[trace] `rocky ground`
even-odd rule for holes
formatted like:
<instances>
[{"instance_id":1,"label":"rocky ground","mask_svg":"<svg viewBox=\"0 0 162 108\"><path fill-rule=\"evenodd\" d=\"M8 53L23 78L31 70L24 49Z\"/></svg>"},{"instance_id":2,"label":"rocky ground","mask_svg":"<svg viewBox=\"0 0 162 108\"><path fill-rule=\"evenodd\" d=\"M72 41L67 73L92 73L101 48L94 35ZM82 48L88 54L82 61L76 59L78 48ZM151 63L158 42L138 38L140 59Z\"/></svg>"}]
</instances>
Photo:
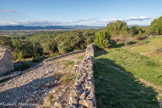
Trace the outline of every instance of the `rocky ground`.
<instances>
[{"instance_id":1,"label":"rocky ground","mask_svg":"<svg viewBox=\"0 0 162 108\"><path fill-rule=\"evenodd\" d=\"M61 61L64 60L72 60L76 61L76 58L84 55L84 53L80 53L78 54L74 54L67 57L64 57L54 61L46 62L48 63L43 63L27 70L21 72L24 73L21 75L11 79L5 82L0 83L0 107L28 107L33 108L31 107L36 107L41 101L48 93L50 91L56 88L58 88L59 84L59 82L54 76L54 74L64 71L66 67L65 66Z\"/></svg>"}]
</instances>

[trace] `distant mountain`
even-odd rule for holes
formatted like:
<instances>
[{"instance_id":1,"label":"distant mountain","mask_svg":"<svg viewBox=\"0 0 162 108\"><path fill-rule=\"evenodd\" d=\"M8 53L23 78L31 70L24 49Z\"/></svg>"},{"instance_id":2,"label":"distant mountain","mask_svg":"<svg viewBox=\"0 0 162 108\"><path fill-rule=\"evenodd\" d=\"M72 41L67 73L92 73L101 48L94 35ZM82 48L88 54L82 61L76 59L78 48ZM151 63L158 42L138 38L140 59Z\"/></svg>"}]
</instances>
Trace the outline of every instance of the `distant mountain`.
<instances>
[{"instance_id":1,"label":"distant mountain","mask_svg":"<svg viewBox=\"0 0 162 108\"><path fill-rule=\"evenodd\" d=\"M0 26L0 30L30 30L45 29L81 29L96 28L104 28L100 26L87 26L81 25L67 26L48 26L44 27L40 26L27 26L19 25L15 26L11 25L7 25L9 26Z\"/></svg>"}]
</instances>

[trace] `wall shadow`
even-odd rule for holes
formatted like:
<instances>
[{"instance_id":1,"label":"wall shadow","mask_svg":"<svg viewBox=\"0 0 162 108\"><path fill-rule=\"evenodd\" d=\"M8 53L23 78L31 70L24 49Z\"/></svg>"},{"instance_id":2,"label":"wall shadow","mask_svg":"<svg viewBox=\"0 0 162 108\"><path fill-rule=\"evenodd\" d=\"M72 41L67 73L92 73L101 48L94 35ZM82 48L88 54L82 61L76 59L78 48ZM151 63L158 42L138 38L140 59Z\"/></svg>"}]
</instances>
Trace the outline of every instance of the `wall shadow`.
<instances>
[{"instance_id":1,"label":"wall shadow","mask_svg":"<svg viewBox=\"0 0 162 108\"><path fill-rule=\"evenodd\" d=\"M158 101L156 97L157 93L152 87L149 87L142 83L129 72L120 72L120 71L108 66L109 65L111 65L118 68L123 71L126 71L125 68L124 68L117 64L113 61L105 58L98 58L100 59L95 59L95 67L94 72L95 86L97 105L98 108L159 108ZM99 53L95 55L97 56L102 55L102 53ZM103 53L104 55L105 51L103 51Z\"/></svg>"},{"instance_id":2,"label":"wall shadow","mask_svg":"<svg viewBox=\"0 0 162 108\"><path fill-rule=\"evenodd\" d=\"M121 44L111 44L110 48L120 48L126 45L123 43L119 43ZM126 44L128 45L132 45L138 43L136 42L131 41Z\"/></svg>"},{"instance_id":3,"label":"wall shadow","mask_svg":"<svg viewBox=\"0 0 162 108\"><path fill-rule=\"evenodd\" d=\"M119 48L124 46L124 43L119 43L121 44L111 44L110 48Z\"/></svg>"},{"instance_id":4,"label":"wall shadow","mask_svg":"<svg viewBox=\"0 0 162 108\"><path fill-rule=\"evenodd\" d=\"M97 57L103 55L108 54L108 51L107 51L103 49L98 49L97 51L96 49L94 56Z\"/></svg>"},{"instance_id":5,"label":"wall shadow","mask_svg":"<svg viewBox=\"0 0 162 108\"><path fill-rule=\"evenodd\" d=\"M16 108L20 107L20 106L24 108L24 107L27 108L32 108L36 107L38 100L36 99L41 99L45 96L45 92L48 93L50 89L55 87L58 85L56 84L52 86L48 86L44 85L50 82L55 80L53 76L50 77L43 78L37 79L36 79L22 86L17 87L0 92L0 108ZM28 99L31 98L33 98L30 101L28 100L27 103L24 101ZM46 91L42 91L45 90L46 87Z\"/></svg>"},{"instance_id":6,"label":"wall shadow","mask_svg":"<svg viewBox=\"0 0 162 108\"><path fill-rule=\"evenodd\" d=\"M9 80L13 78L17 77L26 73L27 72L31 71L38 68L42 66L42 64L40 63L39 63L35 64L35 65L30 67L26 69L21 71L22 70L15 70L8 72L7 72L0 77L8 77L8 78L5 79L0 81L0 85L2 83L4 83ZM10 77L8 76L12 76L14 73L14 77Z\"/></svg>"}]
</instances>

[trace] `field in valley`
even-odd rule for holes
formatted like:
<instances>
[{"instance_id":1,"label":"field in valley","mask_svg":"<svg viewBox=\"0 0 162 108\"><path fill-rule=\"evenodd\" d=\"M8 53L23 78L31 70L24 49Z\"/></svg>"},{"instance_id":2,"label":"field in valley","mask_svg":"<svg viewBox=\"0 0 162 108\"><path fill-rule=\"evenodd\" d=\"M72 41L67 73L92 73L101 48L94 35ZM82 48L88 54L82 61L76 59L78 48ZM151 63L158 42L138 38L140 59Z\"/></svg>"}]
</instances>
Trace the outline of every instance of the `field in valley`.
<instances>
[{"instance_id":1,"label":"field in valley","mask_svg":"<svg viewBox=\"0 0 162 108\"><path fill-rule=\"evenodd\" d=\"M155 37L153 38L149 38L144 40L132 41L128 44L130 45L125 46L121 42L121 44L112 45L111 48L103 50L96 51L95 56L96 63L95 64L95 80L96 94L98 108L99 107L105 108L110 107L114 107L114 108L118 107L137 108L135 107L150 108L154 108L158 107L158 102L162 102L162 55L157 51L161 50L162 44L162 37Z\"/></svg>"}]
</instances>

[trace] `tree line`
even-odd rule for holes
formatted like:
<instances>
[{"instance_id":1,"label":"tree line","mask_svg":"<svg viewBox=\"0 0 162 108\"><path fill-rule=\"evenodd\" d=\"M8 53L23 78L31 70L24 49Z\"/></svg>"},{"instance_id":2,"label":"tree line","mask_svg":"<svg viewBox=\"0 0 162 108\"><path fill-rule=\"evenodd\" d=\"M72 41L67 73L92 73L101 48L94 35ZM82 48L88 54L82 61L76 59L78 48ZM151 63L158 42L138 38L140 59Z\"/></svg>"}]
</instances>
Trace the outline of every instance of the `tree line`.
<instances>
[{"instance_id":1,"label":"tree line","mask_svg":"<svg viewBox=\"0 0 162 108\"><path fill-rule=\"evenodd\" d=\"M61 54L77 50L81 50L85 49L87 45L94 42L95 32L94 30L72 30L74 31L64 32L47 32L34 34L33 36L28 37L24 38L20 37L8 37L0 36L0 45L7 46L9 46L11 49L14 60L28 58L37 58L47 56L49 57L50 56Z\"/></svg>"},{"instance_id":2,"label":"tree line","mask_svg":"<svg viewBox=\"0 0 162 108\"><path fill-rule=\"evenodd\" d=\"M95 42L96 45L100 48L106 48L110 47L110 39L113 38L117 38L124 39L131 38L140 39L144 36L149 35L162 35L162 16L157 19L155 19L152 21L150 26L143 28L139 26L135 25L129 28L126 23L126 22L122 21L118 21L109 23L104 29L98 30L79 30L65 31L57 32L59 31L51 32L42 32L27 36L8 37L0 36L0 45L9 46L12 50L12 52L14 60L28 58L37 58L47 56L47 57L60 54L66 53L72 51L85 49L88 44Z\"/></svg>"},{"instance_id":3,"label":"tree line","mask_svg":"<svg viewBox=\"0 0 162 108\"><path fill-rule=\"evenodd\" d=\"M162 16L158 18L153 20L150 25L144 28L139 27L141 26L136 25L132 26L129 28L126 23L127 22L121 21L112 22L108 24L107 23L107 27L101 30L97 33L96 32L95 43L96 45L101 48L106 48L110 47L110 38L117 39L123 39L127 40L129 38L133 38L139 40L143 38L144 36L155 35L162 35Z\"/></svg>"}]
</instances>

